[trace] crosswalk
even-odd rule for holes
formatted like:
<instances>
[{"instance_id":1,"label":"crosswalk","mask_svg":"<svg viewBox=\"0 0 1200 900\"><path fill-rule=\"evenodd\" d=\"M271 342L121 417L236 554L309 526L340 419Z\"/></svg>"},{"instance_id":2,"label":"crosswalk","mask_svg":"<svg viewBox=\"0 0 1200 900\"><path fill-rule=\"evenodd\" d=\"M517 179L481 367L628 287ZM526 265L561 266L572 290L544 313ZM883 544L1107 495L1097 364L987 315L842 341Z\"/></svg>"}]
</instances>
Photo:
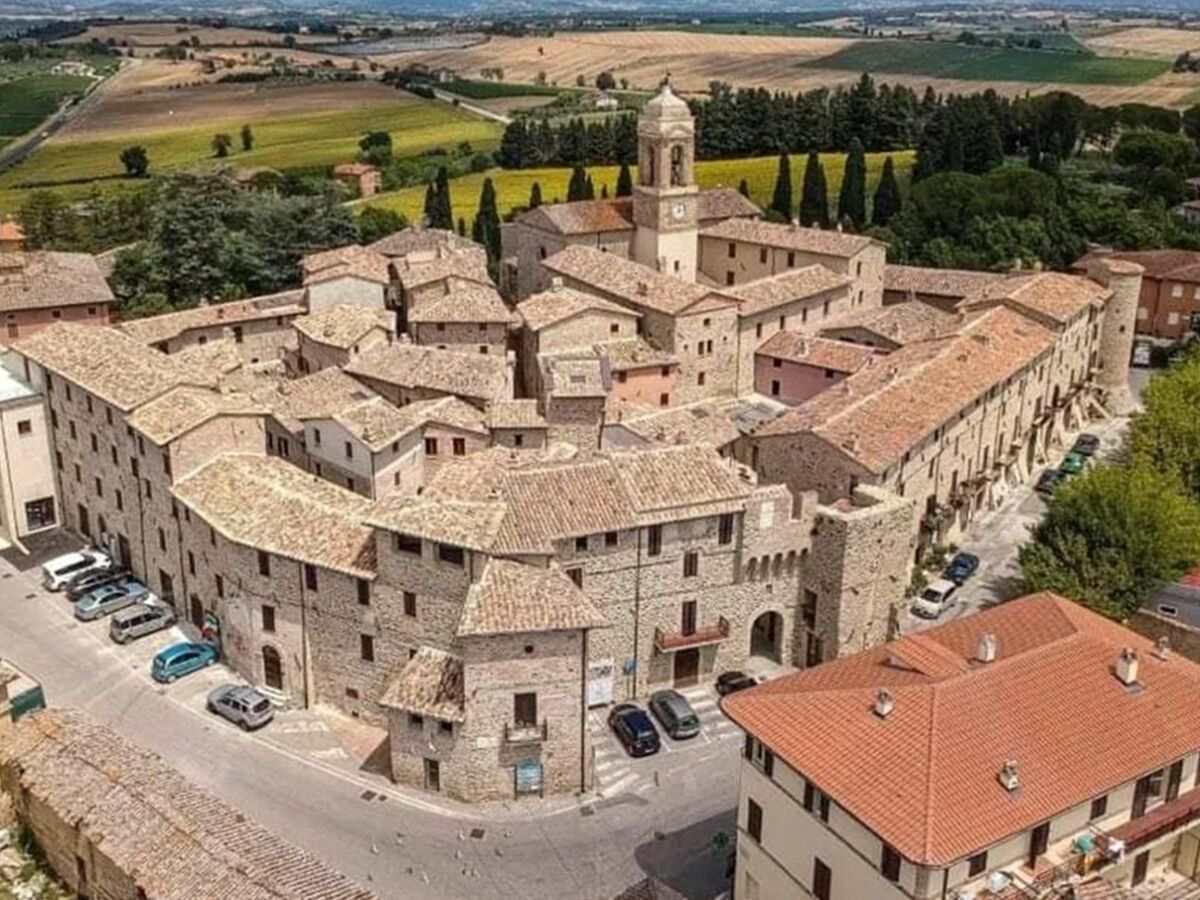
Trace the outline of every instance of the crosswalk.
<instances>
[{"instance_id":1,"label":"crosswalk","mask_svg":"<svg viewBox=\"0 0 1200 900\"><path fill-rule=\"evenodd\" d=\"M663 746L658 755L636 759L629 756L607 725L608 706L591 711L591 727L593 746L595 792L601 797L611 798L626 794L640 794L657 786L664 766L686 765L688 756L698 756L714 744L742 737L740 729L721 712L715 690L707 684L680 690L692 706L701 722L701 733L697 738L677 742L660 731Z\"/></svg>"}]
</instances>

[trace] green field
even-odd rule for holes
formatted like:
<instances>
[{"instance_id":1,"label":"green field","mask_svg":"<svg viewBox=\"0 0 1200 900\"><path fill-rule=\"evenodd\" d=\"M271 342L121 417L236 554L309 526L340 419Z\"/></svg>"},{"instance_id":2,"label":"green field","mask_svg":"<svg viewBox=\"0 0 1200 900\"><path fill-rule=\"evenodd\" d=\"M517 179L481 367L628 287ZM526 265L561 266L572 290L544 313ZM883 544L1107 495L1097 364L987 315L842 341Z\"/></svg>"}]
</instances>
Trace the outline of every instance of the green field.
<instances>
[{"instance_id":1,"label":"green field","mask_svg":"<svg viewBox=\"0 0 1200 900\"><path fill-rule=\"evenodd\" d=\"M122 174L119 152L132 144L143 144L149 155L152 172L227 165L295 169L326 166L355 159L360 137L369 130L389 130L396 157L416 155L437 147L454 147L465 140L481 151L496 147L501 129L497 123L482 120L442 103L422 101L401 102L252 121L256 145L250 152L233 151L225 160L214 159L211 147L212 136L219 131L232 135L236 149L243 118L216 119L205 126L77 137L49 141L21 165L0 176L0 207L19 205L21 192L36 187L62 187L65 195L87 192L91 180L111 179Z\"/></svg>"},{"instance_id":2,"label":"green field","mask_svg":"<svg viewBox=\"0 0 1200 900\"><path fill-rule=\"evenodd\" d=\"M513 97L538 96L557 97L562 90L553 86L460 79L432 86L469 99L484 100Z\"/></svg>"},{"instance_id":3,"label":"green field","mask_svg":"<svg viewBox=\"0 0 1200 900\"><path fill-rule=\"evenodd\" d=\"M455 219L462 218L469 224L476 213L484 177L492 177L496 189L499 209L502 216L515 207L527 205L533 182L540 183L544 202L565 199L571 170L566 168L495 170L463 176L451 182L451 199ZM777 156L727 160L701 161L696 164L697 180L702 187L737 187L741 178L746 180L753 200L761 205L769 203L774 186L778 163ZM401 212L411 221L418 221L423 211L425 187L414 187L378 196L360 205L380 206ZM831 203L835 203L844 170L845 154L823 154L822 159L828 179ZM589 169L598 196L602 185L607 185L610 195L614 195L618 166L596 166ZM915 156L910 150L892 154L902 185L906 182ZM887 154L868 154L869 190L873 192ZM799 199L805 157L797 156L792 158L793 196Z\"/></svg>"},{"instance_id":4,"label":"green field","mask_svg":"<svg viewBox=\"0 0 1200 900\"><path fill-rule=\"evenodd\" d=\"M0 83L0 137L10 138L24 134L36 127L56 110L64 98L83 93L93 82L87 77L42 74Z\"/></svg>"},{"instance_id":5,"label":"green field","mask_svg":"<svg viewBox=\"0 0 1200 900\"><path fill-rule=\"evenodd\" d=\"M854 43L831 55L802 63L803 67L969 80L994 80L1080 84L1136 85L1167 72L1171 67L1170 61L1105 57L1085 54L975 46L954 43L881 39Z\"/></svg>"}]
</instances>

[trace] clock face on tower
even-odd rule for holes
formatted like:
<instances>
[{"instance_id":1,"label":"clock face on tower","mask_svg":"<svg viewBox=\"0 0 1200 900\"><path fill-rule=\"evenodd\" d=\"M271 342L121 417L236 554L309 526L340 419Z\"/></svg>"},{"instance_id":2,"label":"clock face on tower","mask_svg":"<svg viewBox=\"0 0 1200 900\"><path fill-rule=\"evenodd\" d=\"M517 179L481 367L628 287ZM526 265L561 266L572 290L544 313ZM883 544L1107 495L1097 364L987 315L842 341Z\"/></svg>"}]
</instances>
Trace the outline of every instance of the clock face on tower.
<instances>
[{"instance_id":1,"label":"clock face on tower","mask_svg":"<svg viewBox=\"0 0 1200 900\"><path fill-rule=\"evenodd\" d=\"M671 216L674 221L679 222L685 218L687 211L687 204L681 201L676 201L671 208Z\"/></svg>"}]
</instances>

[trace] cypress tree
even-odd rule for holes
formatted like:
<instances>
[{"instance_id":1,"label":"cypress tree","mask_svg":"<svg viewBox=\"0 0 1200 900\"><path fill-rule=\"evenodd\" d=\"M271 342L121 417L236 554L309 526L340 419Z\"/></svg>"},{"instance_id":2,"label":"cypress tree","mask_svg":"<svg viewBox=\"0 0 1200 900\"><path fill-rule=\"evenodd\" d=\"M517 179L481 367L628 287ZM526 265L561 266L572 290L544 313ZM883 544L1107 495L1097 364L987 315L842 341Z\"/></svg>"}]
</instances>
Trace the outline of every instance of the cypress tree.
<instances>
[{"instance_id":1,"label":"cypress tree","mask_svg":"<svg viewBox=\"0 0 1200 900\"><path fill-rule=\"evenodd\" d=\"M739 183L738 187L738 191L744 198L745 196L748 200L750 196L748 184L746 179L742 178Z\"/></svg>"},{"instance_id":2,"label":"cypress tree","mask_svg":"<svg viewBox=\"0 0 1200 900\"><path fill-rule=\"evenodd\" d=\"M454 223L450 193L448 170L443 166L438 169L435 181L435 198L433 215L430 222L431 227L450 230L454 228Z\"/></svg>"},{"instance_id":3,"label":"cypress tree","mask_svg":"<svg viewBox=\"0 0 1200 900\"><path fill-rule=\"evenodd\" d=\"M799 215L801 223L808 227L827 227L829 218L827 184L825 173L819 155L814 151L809 154L806 165Z\"/></svg>"},{"instance_id":4,"label":"cypress tree","mask_svg":"<svg viewBox=\"0 0 1200 900\"><path fill-rule=\"evenodd\" d=\"M529 209L537 209L542 203L542 196L540 183L535 181L532 185L529 201Z\"/></svg>"},{"instance_id":5,"label":"cypress tree","mask_svg":"<svg viewBox=\"0 0 1200 900\"><path fill-rule=\"evenodd\" d=\"M584 187L584 200L595 200L595 191L593 181L589 173L585 178Z\"/></svg>"},{"instance_id":6,"label":"cypress tree","mask_svg":"<svg viewBox=\"0 0 1200 900\"><path fill-rule=\"evenodd\" d=\"M880 182L874 196L872 213L874 226L885 227L889 222L901 209L902 200L892 157L888 156L885 161Z\"/></svg>"},{"instance_id":7,"label":"cypress tree","mask_svg":"<svg viewBox=\"0 0 1200 900\"><path fill-rule=\"evenodd\" d=\"M769 210L785 220L790 220L792 212L792 189L790 171L790 163L787 153L785 152L780 154L776 181L773 195Z\"/></svg>"},{"instance_id":8,"label":"cypress tree","mask_svg":"<svg viewBox=\"0 0 1200 900\"><path fill-rule=\"evenodd\" d=\"M616 197L622 197L631 196L633 191L633 186L631 174L629 167L627 163L622 163L618 175L616 186Z\"/></svg>"},{"instance_id":9,"label":"cypress tree","mask_svg":"<svg viewBox=\"0 0 1200 900\"><path fill-rule=\"evenodd\" d=\"M475 221L477 234L472 237L487 249L489 268L498 265L501 253L501 228L494 185L491 177L484 180L481 192L478 212Z\"/></svg>"},{"instance_id":10,"label":"cypress tree","mask_svg":"<svg viewBox=\"0 0 1200 900\"><path fill-rule=\"evenodd\" d=\"M467 232L466 231L466 225L464 217L459 217L458 222L457 229L459 236L465 237Z\"/></svg>"},{"instance_id":11,"label":"cypress tree","mask_svg":"<svg viewBox=\"0 0 1200 900\"><path fill-rule=\"evenodd\" d=\"M433 182L429 182L427 186L424 200L423 217L426 225L431 225L435 215L437 202L436 195L436 191Z\"/></svg>"},{"instance_id":12,"label":"cypress tree","mask_svg":"<svg viewBox=\"0 0 1200 900\"><path fill-rule=\"evenodd\" d=\"M866 223L866 180L867 176L865 154L862 143L856 137L851 143L839 196L838 213L840 220L849 220L856 230L861 230Z\"/></svg>"},{"instance_id":13,"label":"cypress tree","mask_svg":"<svg viewBox=\"0 0 1200 900\"><path fill-rule=\"evenodd\" d=\"M601 187L600 199L607 200L609 197L607 185L605 182Z\"/></svg>"},{"instance_id":14,"label":"cypress tree","mask_svg":"<svg viewBox=\"0 0 1200 900\"><path fill-rule=\"evenodd\" d=\"M585 199L586 189L586 181L587 177L584 169L582 165L576 163L573 168L571 176L569 181L567 193L567 202L573 202Z\"/></svg>"}]
</instances>

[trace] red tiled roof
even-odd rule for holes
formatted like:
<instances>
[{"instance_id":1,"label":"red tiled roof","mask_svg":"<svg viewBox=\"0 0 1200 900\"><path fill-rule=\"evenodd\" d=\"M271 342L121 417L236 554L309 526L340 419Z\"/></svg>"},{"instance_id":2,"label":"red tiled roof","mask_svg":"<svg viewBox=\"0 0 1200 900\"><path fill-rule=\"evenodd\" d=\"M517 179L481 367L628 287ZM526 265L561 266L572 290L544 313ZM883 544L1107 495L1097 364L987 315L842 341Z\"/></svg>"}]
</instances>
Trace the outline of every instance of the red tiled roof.
<instances>
[{"instance_id":1,"label":"red tiled roof","mask_svg":"<svg viewBox=\"0 0 1200 900\"><path fill-rule=\"evenodd\" d=\"M1193 702L1200 684L1200 666L1174 653L1160 660L1152 642L1057 595L1045 593L1022 598L897 641L732 695L721 704L732 719L908 859L922 865L946 866L1195 751L1200 747L1200 708ZM1113 674L1114 661L1125 646L1139 653L1139 690L1127 689ZM1009 793L996 777L1006 760L1017 761L1021 786ZM987 633L997 638L997 659L990 664L974 660L980 639ZM874 699L879 688L888 688L895 706L885 719L873 713Z\"/></svg>"},{"instance_id":2,"label":"red tiled roof","mask_svg":"<svg viewBox=\"0 0 1200 900\"><path fill-rule=\"evenodd\" d=\"M1182 281L1200 281L1200 252L1176 249L1160 249L1158 250L1114 252L1110 251L1092 251L1081 257L1072 264L1072 270L1079 272L1086 272L1089 263L1097 259L1112 259L1141 265L1144 269L1147 277L1159 279L1170 278Z\"/></svg>"},{"instance_id":3,"label":"red tiled roof","mask_svg":"<svg viewBox=\"0 0 1200 900\"><path fill-rule=\"evenodd\" d=\"M843 373L852 373L862 367L874 354L874 349L866 346L791 332L781 330L765 342L756 350L756 354Z\"/></svg>"}]
</instances>

